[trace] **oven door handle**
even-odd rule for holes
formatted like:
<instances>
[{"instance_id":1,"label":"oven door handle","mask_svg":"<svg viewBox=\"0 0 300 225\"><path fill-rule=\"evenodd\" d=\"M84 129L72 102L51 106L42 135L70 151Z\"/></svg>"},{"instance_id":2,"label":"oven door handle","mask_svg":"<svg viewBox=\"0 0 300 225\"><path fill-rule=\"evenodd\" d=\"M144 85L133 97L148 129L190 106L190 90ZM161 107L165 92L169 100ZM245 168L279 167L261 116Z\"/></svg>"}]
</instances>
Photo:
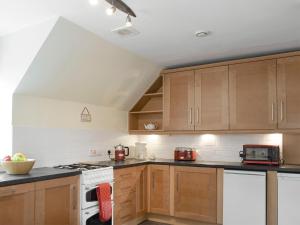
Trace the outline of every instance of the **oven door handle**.
<instances>
[{"instance_id":1,"label":"oven door handle","mask_svg":"<svg viewBox=\"0 0 300 225\"><path fill-rule=\"evenodd\" d=\"M95 186L91 186L93 187L89 186L86 186L85 189L87 191L91 191L89 190L95 189L99 187L99 185ZM110 187L110 194L112 194L113 190L112 184Z\"/></svg>"}]
</instances>

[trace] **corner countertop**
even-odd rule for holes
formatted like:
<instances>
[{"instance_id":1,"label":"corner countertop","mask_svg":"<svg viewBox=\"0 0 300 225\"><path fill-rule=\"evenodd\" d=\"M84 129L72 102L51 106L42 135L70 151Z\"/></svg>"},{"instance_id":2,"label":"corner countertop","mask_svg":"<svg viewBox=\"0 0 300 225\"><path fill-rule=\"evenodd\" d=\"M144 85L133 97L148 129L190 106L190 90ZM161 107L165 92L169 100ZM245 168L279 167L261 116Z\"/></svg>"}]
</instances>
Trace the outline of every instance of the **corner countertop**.
<instances>
[{"instance_id":1,"label":"corner countertop","mask_svg":"<svg viewBox=\"0 0 300 225\"><path fill-rule=\"evenodd\" d=\"M0 172L0 187L14 185L28 183L47 180L65 177L73 176L81 174L81 172L80 171L76 171L65 169L57 169L48 167L44 167L42 168L36 168L32 169L30 173L26 175L10 175L5 172Z\"/></svg>"},{"instance_id":2,"label":"corner countertop","mask_svg":"<svg viewBox=\"0 0 300 225\"><path fill-rule=\"evenodd\" d=\"M300 173L300 165L284 165L278 166L256 165L246 165L239 162L231 162L209 161L177 161L169 159L144 160L132 159L128 159L122 162L108 161L94 162L101 165L107 165L111 166L115 169L118 169L143 165L153 164L160 165L164 165L185 166L198 167L221 168L231 170L238 170L259 171L274 171L288 173Z\"/></svg>"}]
</instances>

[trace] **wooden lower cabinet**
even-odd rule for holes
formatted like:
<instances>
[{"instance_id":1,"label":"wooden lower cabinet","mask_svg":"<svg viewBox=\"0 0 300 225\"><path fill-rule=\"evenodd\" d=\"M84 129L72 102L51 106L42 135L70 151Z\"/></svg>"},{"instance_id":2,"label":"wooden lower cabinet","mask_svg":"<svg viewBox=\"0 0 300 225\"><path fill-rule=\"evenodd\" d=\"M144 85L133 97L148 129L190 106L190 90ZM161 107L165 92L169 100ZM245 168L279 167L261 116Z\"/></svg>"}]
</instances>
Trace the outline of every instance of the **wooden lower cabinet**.
<instances>
[{"instance_id":1,"label":"wooden lower cabinet","mask_svg":"<svg viewBox=\"0 0 300 225\"><path fill-rule=\"evenodd\" d=\"M36 183L35 202L35 225L79 225L79 211L80 213L79 204L79 177L69 177L67 178L63 178L57 179L38 182Z\"/></svg>"},{"instance_id":2,"label":"wooden lower cabinet","mask_svg":"<svg viewBox=\"0 0 300 225\"><path fill-rule=\"evenodd\" d=\"M34 184L22 184L24 185L19 185L4 187L0 187L0 225L34 225Z\"/></svg>"},{"instance_id":3,"label":"wooden lower cabinet","mask_svg":"<svg viewBox=\"0 0 300 225\"><path fill-rule=\"evenodd\" d=\"M146 213L147 199L147 166L137 166L123 169L119 169L114 171L115 182L114 193L114 204L115 202L114 211L114 225L123 225L128 224L132 225L137 224L140 218L144 218Z\"/></svg>"},{"instance_id":4,"label":"wooden lower cabinet","mask_svg":"<svg viewBox=\"0 0 300 225\"><path fill-rule=\"evenodd\" d=\"M180 167L176 166L174 168L174 216L176 217L197 220L202 222L217 223L217 170L214 168L181 167Z\"/></svg>"},{"instance_id":5,"label":"wooden lower cabinet","mask_svg":"<svg viewBox=\"0 0 300 225\"><path fill-rule=\"evenodd\" d=\"M149 204L149 212L159 214L166 215L170 215L170 166L166 165L150 165L148 169L149 169L149 181L150 179L149 186L150 195Z\"/></svg>"}]
</instances>

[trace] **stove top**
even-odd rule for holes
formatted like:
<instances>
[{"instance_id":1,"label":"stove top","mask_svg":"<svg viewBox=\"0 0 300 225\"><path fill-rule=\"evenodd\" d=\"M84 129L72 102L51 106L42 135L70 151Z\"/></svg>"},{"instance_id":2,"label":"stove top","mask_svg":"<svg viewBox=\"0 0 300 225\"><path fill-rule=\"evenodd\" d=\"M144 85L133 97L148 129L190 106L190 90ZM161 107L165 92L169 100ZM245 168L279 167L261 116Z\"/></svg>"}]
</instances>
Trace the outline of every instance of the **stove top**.
<instances>
[{"instance_id":1,"label":"stove top","mask_svg":"<svg viewBox=\"0 0 300 225\"><path fill-rule=\"evenodd\" d=\"M106 165L97 165L93 164L79 163L74 163L76 164L62 165L54 166L54 168L63 169L69 169L74 170L85 171L97 169L108 167L110 166Z\"/></svg>"}]
</instances>

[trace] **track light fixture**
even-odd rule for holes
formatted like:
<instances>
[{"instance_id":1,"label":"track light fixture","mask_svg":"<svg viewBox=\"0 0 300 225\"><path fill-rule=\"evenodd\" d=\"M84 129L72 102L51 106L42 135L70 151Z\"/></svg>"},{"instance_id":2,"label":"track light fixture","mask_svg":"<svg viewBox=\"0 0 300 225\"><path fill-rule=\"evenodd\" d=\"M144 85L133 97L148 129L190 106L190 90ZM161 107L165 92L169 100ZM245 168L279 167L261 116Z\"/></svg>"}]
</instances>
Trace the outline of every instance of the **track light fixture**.
<instances>
[{"instance_id":1,"label":"track light fixture","mask_svg":"<svg viewBox=\"0 0 300 225\"><path fill-rule=\"evenodd\" d=\"M114 14L115 14L116 10L116 7L114 6L111 7L106 9L106 14L110 16Z\"/></svg>"},{"instance_id":2,"label":"track light fixture","mask_svg":"<svg viewBox=\"0 0 300 225\"><path fill-rule=\"evenodd\" d=\"M126 27L131 27L132 25L132 21L130 15L128 14L126 18Z\"/></svg>"}]
</instances>

